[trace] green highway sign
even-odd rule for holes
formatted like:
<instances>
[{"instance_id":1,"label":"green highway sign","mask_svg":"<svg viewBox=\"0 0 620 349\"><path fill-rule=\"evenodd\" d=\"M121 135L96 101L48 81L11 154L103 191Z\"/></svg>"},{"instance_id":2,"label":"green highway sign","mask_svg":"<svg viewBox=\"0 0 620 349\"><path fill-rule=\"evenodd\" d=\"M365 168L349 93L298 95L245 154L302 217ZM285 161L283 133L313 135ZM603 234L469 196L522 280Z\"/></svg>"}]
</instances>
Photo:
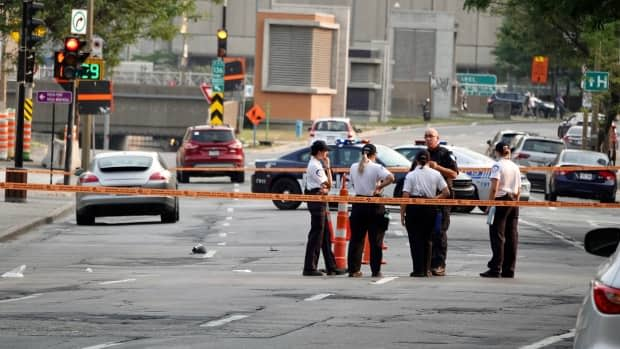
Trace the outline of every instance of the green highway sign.
<instances>
[{"instance_id":1,"label":"green highway sign","mask_svg":"<svg viewBox=\"0 0 620 349\"><path fill-rule=\"evenodd\" d=\"M585 71L584 87L585 91L594 92L599 92L608 90L609 86L609 72L591 71Z\"/></svg>"},{"instance_id":2,"label":"green highway sign","mask_svg":"<svg viewBox=\"0 0 620 349\"><path fill-rule=\"evenodd\" d=\"M213 92L224 92L224 83L225 63L221 58L217 58L212 61L212 67L211 65L212 74L211 83Z\"/></svg>"},{"instance_id":3,"label":"green highway sign","mask_svg":"<svg viewBox=\"0 0 620 349\"><path fill-rule=\"evenodd\" d=\"M475 74L457 73L456 76L460 87L464 90L466 95L475 96L489 96L496 92L497 77L493 74Z\"/></svg>"}]
</instances>

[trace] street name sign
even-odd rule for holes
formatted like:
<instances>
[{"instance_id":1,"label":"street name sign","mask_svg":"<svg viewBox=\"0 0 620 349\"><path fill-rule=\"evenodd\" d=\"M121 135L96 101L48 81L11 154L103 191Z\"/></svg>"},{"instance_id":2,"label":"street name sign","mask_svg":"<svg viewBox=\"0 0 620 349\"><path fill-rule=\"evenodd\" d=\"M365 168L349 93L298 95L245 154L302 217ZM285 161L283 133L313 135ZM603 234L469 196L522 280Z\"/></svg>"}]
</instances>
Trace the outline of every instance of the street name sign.
<instances>
[{"instance_id":1,"label":"street name sign","mask_svg":"<svg viewBox=\"0 0 620 349\"><path fill-rule=\"evenodd\" d=\"M585 80L584 87L585 91L594 92L599 92L608 90L609 86L609 72L593 71L585 71Z\"/></svg>"},{"instance_id":2,"label":"street name sign","mask_svg":"<svg viewBox=\"0 0 620 349\"><path fill-rule=\"evenodd\" d=\"M466 95L473 96L489 96L496 92L497 77L493 74L479 74L457 73L456 75L459 85L464 91Z\"/></svg>"},{"instance_id":3,"label":"street name sign","mask_svg":"<svg viewBox=\"0 0 620 349\"><path fill-rule=\"evenodd\" d=\"M73 96L72 92L68 91L37 91L37 103L62 104L70 104L73 100Z\"/></svg>"}]
</instances>

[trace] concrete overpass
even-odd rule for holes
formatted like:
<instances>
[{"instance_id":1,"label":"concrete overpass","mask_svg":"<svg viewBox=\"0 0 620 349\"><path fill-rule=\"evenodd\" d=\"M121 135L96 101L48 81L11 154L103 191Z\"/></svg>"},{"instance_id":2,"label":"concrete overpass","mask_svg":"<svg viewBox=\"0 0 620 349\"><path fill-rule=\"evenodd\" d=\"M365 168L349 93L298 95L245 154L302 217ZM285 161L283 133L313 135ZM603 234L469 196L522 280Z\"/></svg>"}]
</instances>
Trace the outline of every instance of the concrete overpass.
<instances>
[{"instance_id":1,"label":"concrete overpass","mask_svg":"<svg viewBox=\"0 0 620 349\"><path fill-rule=\"evenodd\" d=\"M127 135L146 136L151 136L155 139L167 140L172 137L180 138L188 126L207 123L208 117L208 104L198 86L155 86L132 84L114 84L113 89L115 109L110 118L110 125L111 147L115 149L123 148ZM33 132L50 133L52 128L52 104L42 104L38 103L34 100ZM68 105L57 104L55 108L55 132L61 136L67 121ZM34 90L35 96L37 91L63 90L60 86L51 80L37 80ZM14 108L17 101L15 82L9 82L7 96L8 106ZM96 116L96 129L97 137L103 139L103 117Z\"/></svg>"}]
</instances>

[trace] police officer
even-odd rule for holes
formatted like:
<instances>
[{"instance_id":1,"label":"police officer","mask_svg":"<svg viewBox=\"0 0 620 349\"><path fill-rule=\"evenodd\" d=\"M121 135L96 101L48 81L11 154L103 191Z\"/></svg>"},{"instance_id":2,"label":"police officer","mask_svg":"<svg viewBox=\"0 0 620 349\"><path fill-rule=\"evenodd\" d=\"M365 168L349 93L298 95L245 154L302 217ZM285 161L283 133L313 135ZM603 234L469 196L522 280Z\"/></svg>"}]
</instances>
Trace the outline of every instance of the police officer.
<instances>
[{"instance_id":1,"label":"police officer","mask_svg":"<svg viewBox=\"0 0 620 349\"><path fill-rule=\"evenodd\" d=\"M406 227L408 235L411 255L413 264L413 271L409 276L416 277L425 277L430 276L432 241L432 236L435 229L436 218L438 213L438 206L424 205L401 205L401 224ZM416 156L414 162L414 169L407 174L403 188L403 198L433 198L438 199L449 197L449 191L448 186L442 175L436 170L432 169L428 166L430 155L427 150L422 150Z\"/></svg>"},{"instance_id":2,"label":"police officer","mask_svg":"<svg viewBox=\"0 0 620 349\"><path fill-rule=\"evenodd\" d=\"M386 229L385 220L385 205L373 203L364 204L360 203L353 203L350 217L351 237L348 249L348 269L350 277L362 277L361 262L365 237L367 232L370 249L370 266L373 277L382 277L380 270L381 266L383 241ZM383 189L394 181L394 175L381 165L376 163L377 148L372 144L365 144L362 149L362 156L359 162L353 164L350 168L350 182L357 196L377 197L381 195Z\"/></svg>"},{"instance_id":3,"label":"police officer","mask_svg":"<svg viewBox=\"0 0 620 349\"><path fill-rule=\"evenodd\" d=\"M328 275L342 275L346 271L336 268L335 258L332 252L327 220L327 204L322 202L307 202L307 206L311 216L311 227L308 236L304 263L303 276L324 276L323 272L317 270L318 260L322 249L326 270ZM311 158L308 164L306 174L305 194L312 195L327 195L332 185L332 177L328 153L329 149L326 143L321 140L317 140L311 146Z\"/></svg>"},{"instance_id":4,"label":"police officer","mask_svg":"<svg viewBox=\"0 0 620 349\"><path fill-rule=\"evenodd\" d=\"M456 160L451 151L443 147L439 143L439 135L436 129L432 128L426 129L424 137L430 157L428 164L430 168L439 171L447 183L450 192L452 188L452 180L456 178L458 174L458 168ZM432 274L436 276L444 276L445 274L447 251L447 233L450 223L450 206L442 206L440 210L441 214L441 222L440 229L438 234L433 234L432 248L431 269Z\"/></svg>"},{"instance_id":5,"label":"police officer","mask_svg":"<svg viewBox=\"0 0 620 349\"><path fill-rule=\"evenodd\" d=\"M518 239L518 224L519 208L515 206L496 206L492 223L489 228L490 242L493 256L487 265L489 269L485 272L480 273L480 277L494 278L501 277L514 278ZM495 148L495 152L499 159L492 167L490 176L491 184L488 200L518 201L520 196L521 176L519 168L510 158L510 145L499 141Z\"/></svg>"}]
</instances>

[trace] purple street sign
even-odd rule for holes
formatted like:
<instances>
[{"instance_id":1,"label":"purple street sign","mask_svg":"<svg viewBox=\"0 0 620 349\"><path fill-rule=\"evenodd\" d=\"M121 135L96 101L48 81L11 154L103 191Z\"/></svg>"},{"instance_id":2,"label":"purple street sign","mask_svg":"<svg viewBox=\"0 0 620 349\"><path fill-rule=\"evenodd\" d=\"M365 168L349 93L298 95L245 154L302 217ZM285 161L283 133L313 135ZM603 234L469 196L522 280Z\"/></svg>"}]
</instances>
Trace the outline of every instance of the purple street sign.
<instances>
[{"instance_id":1,"label":"purple street sign","mask_svg":"<svg viewBox=\"0 0 620 349\"><path fill-rule=\"evenodd\" d=\"M41 103L69 104L72 103L73 97L72 92L68 91L37 91L37 103Z\"/></svg>"}]
</instances>

